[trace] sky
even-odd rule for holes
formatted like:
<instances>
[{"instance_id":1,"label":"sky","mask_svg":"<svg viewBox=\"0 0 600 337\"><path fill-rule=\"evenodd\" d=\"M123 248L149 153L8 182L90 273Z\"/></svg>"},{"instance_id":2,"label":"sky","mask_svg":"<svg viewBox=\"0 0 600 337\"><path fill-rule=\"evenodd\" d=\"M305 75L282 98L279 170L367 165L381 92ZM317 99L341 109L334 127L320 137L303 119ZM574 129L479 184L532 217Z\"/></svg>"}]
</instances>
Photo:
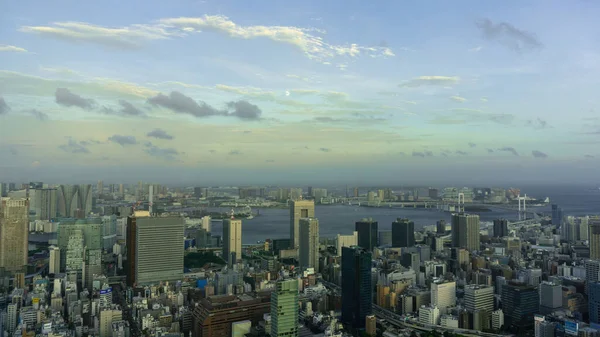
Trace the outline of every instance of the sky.
<instances>
[{"instance_id":1,"label":"sky","mask_svg":"<svg viewBox=\"0 0 600 337\"><path fill-rule=\"evenodd\" d=\"M156 181L172 183L388 183L583 182L598 183L597 168L600 163L600 99L597 92L600 79L600 2L593 1L387 1L207 1L189 0L157 1L23 1L4 2L0 11L0 180L89 181L99 179L115 182Z\"/></svg>"}]
</instances>

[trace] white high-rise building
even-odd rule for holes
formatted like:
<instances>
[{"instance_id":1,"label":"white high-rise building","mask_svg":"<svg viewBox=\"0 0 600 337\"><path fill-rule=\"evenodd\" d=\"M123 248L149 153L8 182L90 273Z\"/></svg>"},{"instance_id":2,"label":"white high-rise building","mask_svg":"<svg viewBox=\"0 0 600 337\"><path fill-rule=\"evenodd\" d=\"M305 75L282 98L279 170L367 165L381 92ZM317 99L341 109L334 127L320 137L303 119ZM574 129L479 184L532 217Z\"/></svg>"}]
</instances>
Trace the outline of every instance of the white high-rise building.
<instances>
[{"instance_id":1,"label":"white high-rise building","mask_svg":"<svg viewBox=\"0 0 600 337\"><path fill-rule=\"evenodd\" d=\"M7 309L6 322L6 326L5 328L8 333L11 334L14 332L18 322L18 304L14 304L10 303L12 304L8 304Z\"/></svg>"},{"instance_id":2,"label":"white high-rise building","mask_svg":"<svg viewBox=\"0 0 600 337\"><path fill-rule=\"evenodd\" d=\"M431 304L439 309L442 314L447 313L447 308L456 306L456 281L448 282L440 281L436 282L434 281L431 285Z\"/></svg>"},{"instance_id":3,"label":"white high-rise building","mask_svg":"<svg viewBox=\"0 0 600 337\"><path fill-rule=\"evenodd\" d=\"M472 312L476 310L484 310L491 314L494 308L494 286L478 285L466 285L464 289L464 295L465 305L466 309Z\"/></svg>"},{"instance_id":4,"label":"white high-rise building","mask_svg":"<svg viewBox=\"0 0 600 337\"><path fill-rule=\"evenodd\" d=\"M433 305L431 306L422 306L419 310L419 323L423 324L427 324L436 325L439 323L440 315L440 309Z\"/></svg>"},{"instance_id":5,"label":"white high-rise building","mask_svg":"<svg viewBox=\"0 0 600 337\"><path fill-rule=\"evenodd\" d=\"M32 200L31 205L31 209L35 211L35 220L50 220L56 218L57 212L57 189L37 189L30 191L30 197Z\"/></svg>"},{"instance_id":6,"label":"white high-rise building","mask_svg":"<svg viewBox=\"0 0 600 337\"><path fill-rule=\"evenodd\" d=\"M201 228L202 228L208 232L210 233L211 231L211 220L212 220L210 216L203 216L201 220Z\"/></svg>"},{"instance_id":7,"label":"white high-rise building","mask_svg":"<svg viewBox=\"0 0 600 337\"><path fill-rule=\"evenodd\" d=\"M222 237L223 241L223 256L224 260L228 262L229 265L232 265L242 260L242 221L238 219L234 219L232 215L232 219L225 219L223 222L223 233Z\"/></svg>"},{"instance_id":8,"label":"white high-rise building","mask_svg":"<svg viewBox=\"0 0 600 337\"><path fill-rule=\"evenodd\" d=\"M304 218L299 220L299 233L300 237L299 248L299 260L301 268L313 268L317 273L319 266L319 221L315 218Z\"/></svg>"},{"instance_id":9,"label":"white high-rise building","mask_svg":"<svg viewBox=\"0 0 600 337\"><path fill-rule=\"evenodd\" d=\"M56 274L60 273L60 250L58 247L54 246L50 246L49 249L50 254L49 261L49 273L52 274Z\"/></svg>"},{"instance_id":10,"label":"white high-rise building","mask_svg":"<svg viewBox=\"0 0 600 337\"><path fill-rule=\"evenodd\" d=\"M112 337L112 323L118 321L122 320L122 312L120 308L114 305L113 307L106 309L100 311L100 315L99 334L100 337Z\"/></svg>"},{"instance_id":11,"label":"white high-rise building","mask_svg":"<svg viewBox=\"0 0 600 337\"><path fill-rule=\"evenodd\" d=\"M504 315L502 310L500 308L499 310L493 311L492 314L492 329L497 330L499 330L504 324Z\"/></svg>"}]
</instances>

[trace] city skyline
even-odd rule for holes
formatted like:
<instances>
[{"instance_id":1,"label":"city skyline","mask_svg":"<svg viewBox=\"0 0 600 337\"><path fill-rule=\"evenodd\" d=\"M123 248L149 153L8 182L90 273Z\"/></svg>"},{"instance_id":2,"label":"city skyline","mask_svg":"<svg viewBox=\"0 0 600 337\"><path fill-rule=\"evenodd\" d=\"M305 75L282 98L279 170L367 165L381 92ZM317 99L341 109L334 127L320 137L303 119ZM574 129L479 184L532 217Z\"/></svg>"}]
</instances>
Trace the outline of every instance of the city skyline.
<instances>
[{"instance_id":1,"label":"city skyline","mask_svg":"<svg viewBox=\"0 0 600 337\"><path fill-rule=\"evenodd\" d=\"M141 12L137 3L105 2L60 6L61 1L53 4L37 4L35 11L20 3L8 3L0 15L0 168L7 180L20 180L37 175L41 180L83 180L86 175L107 180L117 172L127 181L162 179L188 183L199 180L222 182L251 177L251 183L281 182L294 178L296 183L331 181L377 183L407 175L419 183L430 178L449 181L492 180L514 182L594 182L598 162L597 139L600 128L593 88L600 69L595 60L599 54L592 28L600 9L595 2L579 2L577 8L560 2L495 4L470 1L453 4L441 2L417 4L387 2L377 5L334 1L326 5L314 1L282 5L267 1L251 7L245 3L200 1L146 2ZM565 25L556 26L557 14Z\"/></svg>"}]
</instances>

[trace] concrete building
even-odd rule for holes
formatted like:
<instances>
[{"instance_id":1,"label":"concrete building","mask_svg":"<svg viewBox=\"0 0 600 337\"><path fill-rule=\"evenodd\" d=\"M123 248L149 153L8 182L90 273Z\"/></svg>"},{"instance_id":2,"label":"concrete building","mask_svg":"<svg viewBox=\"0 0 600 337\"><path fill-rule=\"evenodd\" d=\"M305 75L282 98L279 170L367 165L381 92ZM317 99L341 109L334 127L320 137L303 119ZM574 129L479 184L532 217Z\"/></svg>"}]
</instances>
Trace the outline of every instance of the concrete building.
<instances>
[{"instance_id":1,"label":"concrete building","mask_svg":"<svg viewBox=\"0 0 600 337\"><path fill-rule=\"evenodd\" d=\"M299 248L299 262L301 268L314 268L315 272L319 272L319 221L315 218L302 218L299 222L299 233L300 237Z\"/></svg>"},{"instance_id":2,"label":"concrete building","mask_svg":"<svg viewBox=\"0 0 600 337\"><path fill-rule=\"evenodd\" d=\"M289 279L285 280L279 280L276 285L276 287L271 296L271 337L294 337L298 336L298 317L299 313L298 294L298 281L295 279Z\"/></svg>"},{"instance_id":3,"label":"concrete building","mask_svg":"<svg viewBox=\"0 0 600 337\"><path fill-rule=\"evenodd\" d=\"M525 331L533 328L534 316L539 311L539 293L537 288L532 286L519 283L510 282L507 284L503 285L501 298L504 312L506 312L505 318L505 324L518 331Z\"/></svg>"},{"instance_id":4,"label":"concrete building","mask_svg":"<svg viewBox=\"0 0 600 337\"><path fill-rule=\"evenodd\" d=\"M470 251L478 251L480 248L480 226L479 215L466 214L462 213L452 214L452 247L463 248L467 249Z\"/></svg>"},{"instance_id":5,"label":"concrete building","mask_svg":"<svg viewBox=\"0 0 600 337\"><path fill-rule=\"evenodd\" d=\"M358 245L358 232L354 231L352 235L343 235L337 234L336 239L336 251L338 256L341 256L343 247L349 247Z\"/></svg>"},{"instance_id":6,"label":"concrete building","mask_svg":"<svg viewBox=\"0 0 600 337\"><path fill-rule=\"evenodd\" d=\"M223 259L228 262L229 267L230 266L242 260L242 220L238 219L234 219L232 215L232 218L223 220Z\"/></svg>"},{"instance_id":7,"label":"concrete building","mask_svg":"<svg viewBox=\"0 0 600 337\"><path fill-rule=\"evenodd\" d=\"M28 262L28 222L29 200L25 198L14 199L8 198L0 198L0 267L11 273L24 271L25 267Z\"/></svg>"},{"instance_id":8,"label":"concrete building","mask_svg":"<svg viewBox=\"0 0 600 337\"><path fill-rule=\"evenodd\" d=\"M496 330L500 330L504 325L504 315L503 311L500 309L492 312L492 323L491 325L492 329Z\"/></svg>"},{"instance_id":9,"label":"concrete building","mask_svg":"<svg viewBox=\"0 0 600 337\"><path fill-rule=\"evenodd\" d=\"M595 216L589 218L588 222L589 226L589 239L590 255L590 259L595 260L600 260L600 217Z\"/></svg>"},{"instance_id":10,"label":"concrete building","mask_svg":"<svg viewBox=\"0 0 600 337\"><path fill-rule=\"evenodd\" d=\"M376 323L377 325L377 320L375 315L368 315L366 318L366 325L365 332L368 336L372 336L372 337L376 336L377 328Z\"/></svg>"},{"instance_id":11,"label":"concrete building","mask_svg":"<svg viewBox=\"0 0 600 337\"><path fill-rule=\"evenodd\" d=\"M423 324L438 325L441 313L440 315L440 309L433 305L431 306L422 306L419 310L419 323Z\"/></svg>"},{"instance_id":12,"label":"concrete building","mask_svg":"<svg viewBox=\"0 0 600 337\"><path fill-rule=\"evenodd\" d=\"M59 248L55 246L50 246L49 249L49 273L52 274L56 274L60 273L61 268L61 263L60 248Z\"/></svg>"},{"instance_id":13,"label":"concrete building","mask_svg":"<svg viewBox=\"0 0 600 337\"><path fill-rule=\"evenodd\" d=\"M77 278L81 280L88 289L92 289L92 280L94 274L102 274L102 266L101 262L102 252L102 220L99 218L90 218L88 219L60 219L60 224L58 230L58 246L61 258L60 264L61 272L69 270L73 273L77 272ZM85 262L85 268L82 267Z\"/></svg>"},{"instance_id":14,"label":"concrete building","mask_svg":"<svg viewBox=\"0 0 600 337\"><path fill-rule=\"evenodd\" d=\"M121 321L123 319L122 315L122 311L119 307L115 305L115 306L101 310L99 316L99 337L112 337L113 329L113 322Z\"/></svg>"},{"instance_id":15,"label":"concrete building","mask_svg":"<svg viewBox=\"0 0 600 337\"><path fill-rule=\"evenodd\" d=\"M456 305L456 282L434 281L431 285L431 304L439 309L439 311L443 314L447 313L447 309Z\"/></svg>"},{"instance_id":16,"label":"concrete building","mask_svg":"<svg viewBox=\"0 0 600 337\"><path fill-rule=\"evenodd\" d=\"M57 214L57 189L44 188L46 189L37 189L30 191L32 202L31 208L35 213L35 220L50 220L56 218Z\"/></svg>"},{"instance_id":17,"label":"concrete building","mask_svg":"<svg viewBox=\"0 0 600 337\"><path fill-rule=\"evenodd\" d=\"M148 285L168 281L175 281L183 279L184 233L184 219L180 217L146 217L134 215L128 218L127 250L129 263L128 280L128 285Z\"/></svg>"},{"instance_id":18,"label":"concrete building","mask_svg":"<svg viewBox=\"0 0 600 337\"><path fill-rule=\"evenodd\" d=\"M57 189L57 215L60 217L70 217L82 219L86 217L92 210L92 185L88 184L89 185L60 185Z\"/></svg>"},{"instance_id":19,"label":"concrete building","mask_svg":"<svg viewBox=\"0 0 600 337\"><path fill-rule=\"evenodd\" d=\"M299 248L299 223L300 219L305 218L315 218L315 205L313 200L292 200L290 203L290 248Z\"/></svg>"},{"instance_id":20,"label":"concrete building","mask_svg":"<svg viewBox=\"0 0 600 337\"><path fill-rule=\"evenodd\" d=\"M476 310L484 310L491 314L494 308L494 286L478 285L466 285L464 288L464 300L466 309L472 312Z\"/></svg>"},{"instance_id":21,"label":"concrete building","mask_svg":"<svg viewBox=\"0 0 600 337\"><path fill-rule=\"evenodd\" d=\"M548 314L557 309L561 308L563 304L562 286L560 285L549 282L542 282L539 287L540 297L540 312L543 314Z\"/></svg>"}]
</instances>

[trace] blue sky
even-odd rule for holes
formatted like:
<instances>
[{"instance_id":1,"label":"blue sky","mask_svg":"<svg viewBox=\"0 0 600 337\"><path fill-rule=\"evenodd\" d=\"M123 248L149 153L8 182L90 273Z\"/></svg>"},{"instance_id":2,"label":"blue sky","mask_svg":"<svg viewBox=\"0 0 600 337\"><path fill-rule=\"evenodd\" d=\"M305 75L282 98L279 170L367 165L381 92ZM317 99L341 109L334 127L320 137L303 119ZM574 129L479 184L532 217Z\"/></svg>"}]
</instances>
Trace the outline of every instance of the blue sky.
<instances>
[{"instance_id":1,"label":"blue sky","mask_svg":"<svg viewBox=\"0 0 600 337\"><path fill-rule=\"evenodd\" d=\"M147 180L266 182L270 179L320 180L427 181L515 180L534 181L592 181L598 164L600 125L597 92L600 70L598 3L593 1L515 1L493 2L471 1L379 1L305 1L297 3L274 1L180 1L88 1L8 2L0 13L0 178L64 180L68 179Z\"/></svg>"}]
</instances>

